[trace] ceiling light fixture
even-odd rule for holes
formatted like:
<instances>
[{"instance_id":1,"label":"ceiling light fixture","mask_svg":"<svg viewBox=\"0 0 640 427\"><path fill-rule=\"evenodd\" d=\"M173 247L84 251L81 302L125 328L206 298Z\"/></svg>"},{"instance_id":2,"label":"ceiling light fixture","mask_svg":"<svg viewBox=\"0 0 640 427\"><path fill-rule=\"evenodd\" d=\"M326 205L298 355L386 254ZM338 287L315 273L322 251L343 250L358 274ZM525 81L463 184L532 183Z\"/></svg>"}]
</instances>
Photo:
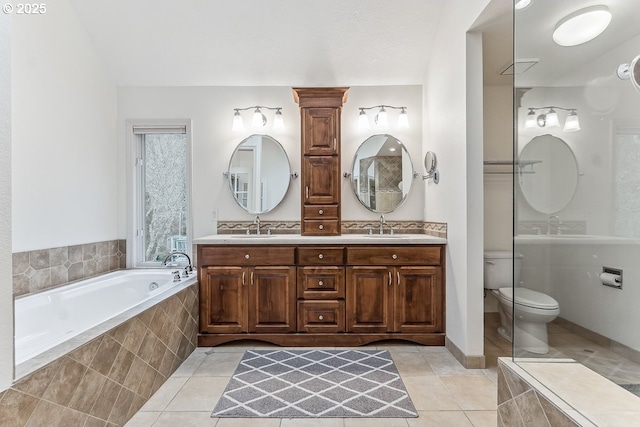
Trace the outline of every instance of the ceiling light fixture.
<instances>
[{"instance_id":1,"label":"ceiling light fixture","mask_svg":"<svg viewBox=\"0 0 640 427\"><path fill-rule=\"evenodd\" d=\"M559 46L576 46L587 42L599 36L610 24L612 16L607 7L603 5L596 5L576 11L568 15L559 21L556 26L553 33L553 39Z\"/></svg>"},{"instance_id":2,"label":"ceiling light fixture","mask_svg":"<svg viewBox=\"0 0 640 427\"><path fill-rule=\"evenodd\" d=\"M387 109L394 109L401 110L397 120L397 127L401 129L405 129L409 128L409 123L407 111L407 106L398 107L387 105L376 105L378 106L366 107L359 107L359 129L369 129L369 120L365 110L369 110L379 108L378 112L373 119L377 127L382 128L388 127L389 125Z\"/></svg>"},{"instance_id":3,"label":"ceiling light fixture","mask_svg":"<svg viewBox=\"0 0 640 427\"><path fill-rule=\"evenodd\" d=\"M284 129L284 123L283 116L281 111L282 107L252 106L251 107L241 108L234 108L232 131L244 131L244 123L240 111L255 109L252 118L252 128L261 128L266 126L267 122L267 117L263 114L262 109L269 110L275 110L276 112L274 117L273 128L275 130L280 130Z\"/></svg>"},{"instance_id":4,"label":"ceiling light fixture","mask_svg":"<svg viewBox=\"0 0 640 427\"><path fill-rule=\"evenodd\" d=\"M525 8L531 4L532 0L516 0L515 3L514 8L517 10L521 10Z\"/></svg>"},{"instance_id":5,"label":"ceiling light fixture","mask_svg":"<svg viewBox=\"0 0 640 427\"><path fill-rule=\"evenodd\" d=\"M529 112L528 113L524 125L525 129L532 129L538 127L552 128L561 126L560 125L558 114L556 110L564 111L568 112L563 128L563 132L571 132L580 130L580 125L577 113L577 109L552 106L546 107L528 107ZM536 111L541 111L542 113L536 116Z\"/></svg>"}]
</instances>

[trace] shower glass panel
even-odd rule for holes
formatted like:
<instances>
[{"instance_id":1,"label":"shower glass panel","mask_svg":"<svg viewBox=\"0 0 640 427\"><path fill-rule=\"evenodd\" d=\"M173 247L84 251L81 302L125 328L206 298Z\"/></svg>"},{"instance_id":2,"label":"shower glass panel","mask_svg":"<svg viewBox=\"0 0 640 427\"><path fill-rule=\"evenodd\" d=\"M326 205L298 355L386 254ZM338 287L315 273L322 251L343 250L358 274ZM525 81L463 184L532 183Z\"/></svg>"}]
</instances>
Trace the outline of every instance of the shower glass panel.
<instances>
[{"instance_id":1,"label":"shower glass panel","mask_svg":"<svg viewBox=\"0 0 640 427\"><path fill-rule=\"evenodd\" d=\"M525 359L550 360L573 359L630 391L640 390L640 311L640 109L640 31L634 21L640 14L640 1L602 1L614 17L605 31L593 39L574 46L563 46L554 42L552 32L563 18L585 7L585 1L534 0L527 7L514 11L514 61L536 62L534 66L514 76L514 253L521 254L520 276L514 275L513 302L513 352L516 362Z\"/></svg>"}]
</instances>

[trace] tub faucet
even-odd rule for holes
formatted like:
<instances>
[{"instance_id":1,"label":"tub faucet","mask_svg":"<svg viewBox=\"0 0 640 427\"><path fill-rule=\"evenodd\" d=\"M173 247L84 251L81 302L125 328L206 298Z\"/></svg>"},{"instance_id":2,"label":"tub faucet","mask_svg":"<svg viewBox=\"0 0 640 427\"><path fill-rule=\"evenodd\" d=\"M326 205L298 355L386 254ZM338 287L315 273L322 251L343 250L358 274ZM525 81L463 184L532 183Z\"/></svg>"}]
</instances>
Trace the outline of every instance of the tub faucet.
<instances>
[{"instance_id":1,"label":"tub faucet","mask_svg":"<svg viewBox=\"0 0 640 427\"><path fill-rule=\"evenodd\" d=\"M169 260L181 255L185 257L187 259L188 263L187 268L186 266L185 271L191 272L193 271L193 267L189 255L184 252L181 252L175 251L168 254L165 258L162 264L163 265L167 266L168 264L167 263Z\"/></svg>"},{"instance_id":2,"label":"tub faucet","mask_svg":"<svg viewBox=\"0 0 640 427\"><path fill-rule=\"evenodd\" d=\"M383 229L383 227L386 222L383 214L381 214L380 218L379 233L380 235L384 234Z\"/></svg>"}]
</instances>

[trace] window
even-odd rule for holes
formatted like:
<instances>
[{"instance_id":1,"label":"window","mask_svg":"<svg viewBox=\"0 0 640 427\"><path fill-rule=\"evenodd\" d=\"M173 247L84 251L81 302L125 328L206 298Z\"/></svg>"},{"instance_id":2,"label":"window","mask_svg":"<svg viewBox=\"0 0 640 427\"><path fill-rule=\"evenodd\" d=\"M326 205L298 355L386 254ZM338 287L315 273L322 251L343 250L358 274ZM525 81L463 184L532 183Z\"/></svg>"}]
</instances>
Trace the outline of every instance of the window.
<instances>
[{"instance_id":1,"label":"window","mask_svg":"<svg viewBox=\"0 0 640 427\"><path fill-rule=\"evenodd\" d=\"M133 264L137 267L159 266L172 251L190 253L190 202L190 139L188 124L156 123L152 125L132 124L130 129L133 136L135 157L133 161L135 168L135 184L134 197L135 213L133 217ZM176 258L176 261L187 261L183 258Z\"/></svg>"}]
</instances>

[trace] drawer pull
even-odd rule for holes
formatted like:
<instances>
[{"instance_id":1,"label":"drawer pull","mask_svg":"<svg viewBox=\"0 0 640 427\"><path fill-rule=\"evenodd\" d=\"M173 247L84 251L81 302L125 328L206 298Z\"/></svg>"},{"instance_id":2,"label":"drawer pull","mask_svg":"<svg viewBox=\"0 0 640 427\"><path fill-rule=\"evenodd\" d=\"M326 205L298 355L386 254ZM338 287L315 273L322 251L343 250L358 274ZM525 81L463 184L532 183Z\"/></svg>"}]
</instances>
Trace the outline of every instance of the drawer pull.
<instances>
[{"instance_id":1,"label":"drawer pull","mask_svg":"<svg viewBox=\"0 0 640 427\"><path fill-rule=\"evenodd\" d=\"M321 314L320 316L319 314L318 319L322 321L324 318Z\"/></svg>"},{"instance_id":2,"label":"drawer pull","mask_svg":"<svg viewBox=\"0 0 640 427\"><path fill-rule=\"evenodd\" d=\"M324 283L321 279L318 283L319 286L323 286L324 284Z\"/></svg>"},{"instance_id":3,"label":"drawer pull","mask_svg":"<svg viewBox=\"0 0 640 427\"><path fill-rule=\"evenodd\" d=\"M249 258L250 260L250 255L248 254L247 254L243 257L248 260Z\"/></svg>"},{"instance_id":4,"label":"drawer pull","mask_svg":"<svg viewBox=\"0 0 640 427\"><path fill-rule=\"evenodd\" d=\"M318 211L319 215L323 215L324 213L323 209L321 209Z\"/></svg>"},{"instance_id":5,"label":"drawer pull","mask_svg":"<svg viewBox=\"0 0 640 427\"><path fill-rule=\"evenodd\" d=\"M317 227L321 230L325 229L324 228L324 225L321 224Z\"/></svg>"},{"instance_id":6,"label":"drawer pull","mask_svg":"<svg viewBox=\"0 0 640 427\"><path fill-rule=\"evenodd\" d=\"M392 259L396 260L398 258L397 254L393 254L392 257Z\"/></svg>"},{"instance_id":7,"label":"drawer pull","mask_svg":"<svg viewBox=\"0 0 640 427\"><path fill-rule=\"evenodd\" d=\"M324 258L323 254L319 254L318 257L319 259L323 259Z\"/></svg>"}]
</instances>

